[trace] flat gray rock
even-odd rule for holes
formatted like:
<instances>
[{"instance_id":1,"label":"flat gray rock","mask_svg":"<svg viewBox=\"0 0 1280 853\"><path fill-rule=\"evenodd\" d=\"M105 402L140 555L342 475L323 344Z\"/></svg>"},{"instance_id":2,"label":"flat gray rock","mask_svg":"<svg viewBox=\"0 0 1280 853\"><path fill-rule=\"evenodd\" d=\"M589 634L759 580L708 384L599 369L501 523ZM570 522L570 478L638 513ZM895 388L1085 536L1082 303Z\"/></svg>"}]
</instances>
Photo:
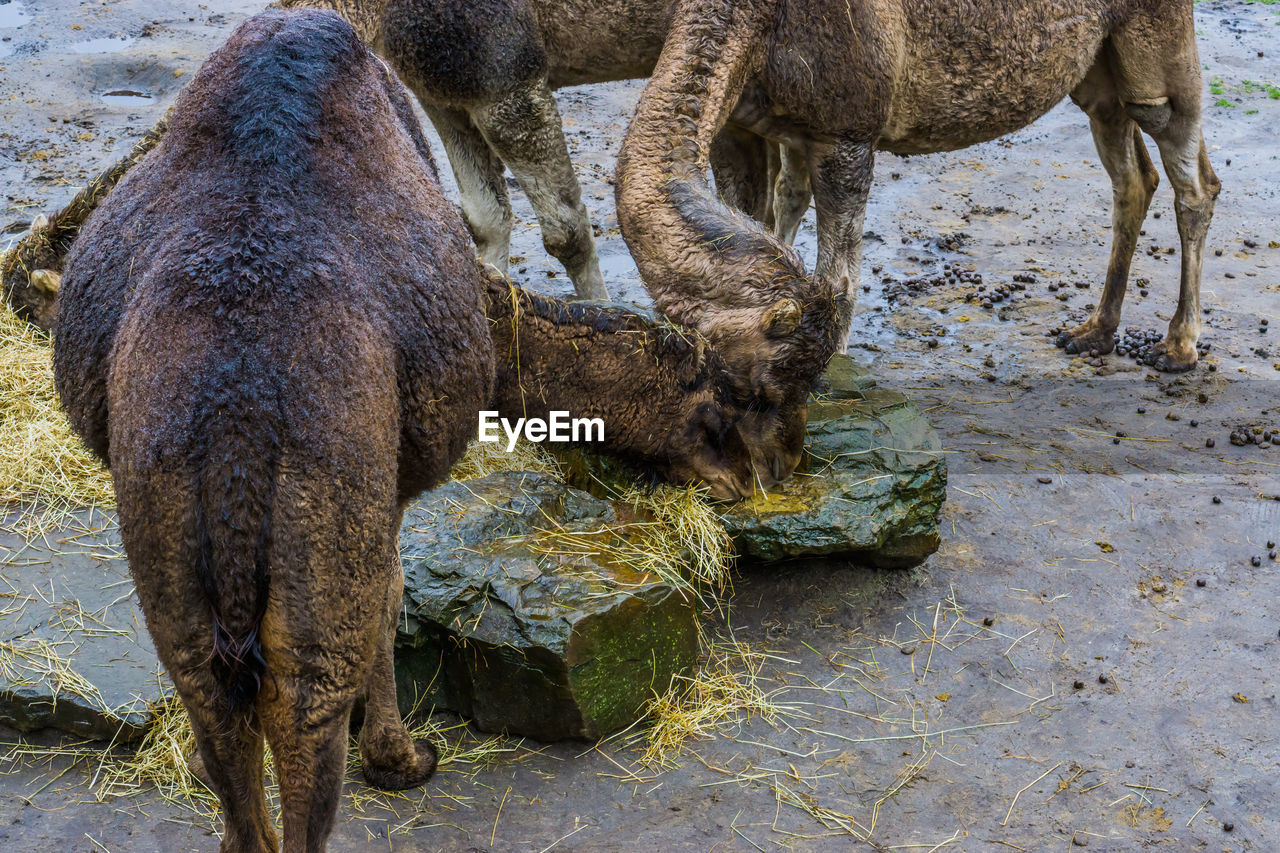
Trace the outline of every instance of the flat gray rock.
<instances>
[{"instance_id":1,"label":"flat gray rock","mask_svg":"<svg viewBox=\"0 0 1280 853\"><path fill-rule=\"evenodd\" d=\"M946 491L946 466L938 436L914 404L899 393L878 388L867 372L845 355L835 356L808 409L808 448L800 471L778 487L730 506L723 519L740 554L767 561L806 556L850 556L884 566L912 566L922 561L939 546L938 518Z\"/></svg>"},{"instance_id":2,"label":"flat gray rock","mask_svg":"<svg viewBox=\"0 0 1280 853\"><path fill-rule=\"evenodd\" d=\"M51 727L83 737L128 742L141 738L152 718L154 708L171 690L146 632L111 514L96 511L79 515L77 523L85 532L60 532L52 550L42 544L28 546L15 536L0 536L0 703L0 722L24 732Z\"/></svg>"},{"instance_id":3,"label":"flat gray rock","mask_svg":"<svg viewBox=\"0 0 1280 853\"><path fill-rule=\"evenodd\" d=\"M634 722L649 699L666 688L674 674L689 672L697 655L697 604L671 584L599 557L597 547L625 534L613 505L539 473L506 472L464 482L451 482L425 495L410 509L401 532L406 612L397 644L397 672L402 711L419 704L454 709L485 731L504 731L548 741L569 738L595 739Z\"/></svg>"}]
</instances>

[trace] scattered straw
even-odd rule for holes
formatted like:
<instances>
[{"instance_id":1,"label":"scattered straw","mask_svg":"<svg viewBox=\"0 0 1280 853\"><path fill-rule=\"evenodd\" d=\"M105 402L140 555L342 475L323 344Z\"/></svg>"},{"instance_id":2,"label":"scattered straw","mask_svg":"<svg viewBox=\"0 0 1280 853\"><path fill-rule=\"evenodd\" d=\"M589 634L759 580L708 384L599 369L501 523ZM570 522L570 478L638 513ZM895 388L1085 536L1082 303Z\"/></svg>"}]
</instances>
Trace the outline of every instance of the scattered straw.
<instances>
[{"instance_id":1,"label":"scattered straw","mask_svg":"<svg viewBox=\"0 0 1280 853\"><path fill-rule=\"evenodd\" d=\"M176 695L172 695L156 708L152 722L138 748L131 752L104 754L95 776L94 795L101 801L119 797L127 797L153 788L165 801L211 817L217 806L216 797L192 775L187 761L195 750L195 741L188 717Z\"/></svg>"},{"instance_id":2,"label":"scattered straw","mask_svg":"<svg viewBox=\"0 0 1280 853\"><path fill-rule=\"evenodd\" d=\"M640 760L644 765L674 767L676 758L689 749L689 742L714 736L726 723L741 723L744 717L757 715L771 724L784 710L773 701L781 690L766 691L758 680L766 657L735 640L713 642L704 631L702 637L707 659L692 676L676 676L667 691L653 700L647 710L651 725L628 740L634 742L643 740L644 748Z\"/></svg>"},{"instance_id":3,"label":"scattered straw","mask_svg":"<svg viewBox=\"0 0 1280 853\"><path fill-rule=\"evenodd\" d=\"M540 446L523 440L519 440L511 452L506 452L501 442L481 442L477 440L470 443L464 456L455 464L450 473L451 479L461 481L476 479L495 473L509 471L526 471L546 473L559 478L561 471L560 466L552 456Z\"/></svg>"},{"instance_id":4,"label":"scattered straw","mask_svg":"<svg viewBox=\"0 0 1280 853\"><path fill-rule=\"evenodd\" d=\"M60 694L73 695L102 710L110 711L97 687L74 669L70 655L61 655L59 647L65 644L53 644L37 637L19 637L9 641L0 641L0 675L13 686L47 684L54 699Z\"/></svg>"},{"instance_id":5,"label":"scattered straw","mask_svg":"<svg viewBox=\"0 0 1280 853\"><path fill-rule=\"evenodd\" d=\"M654 560L666 565L665 574L655 566L655 570L665 578L671 575L688 579L699 587L718 593L727 592L733 557L732 542L718 515L707 501L705 490L691 487L676 487L664 485L653 489L631 489L621 497L639 513L651 516L655 523L633 525L632 529L638 534L638 546L652 552Z\"/></svg>"},{"instance_id":6,"label":"scattered straw","mask_svg":"<svg viewBox=\"0 0 1280 853\"><path fill-rule=\"evenodd\" d=\"M114 497L110 475L89 453L73 433L59 403L53 380L51 338L17 317L6 308L0 307L0 504L18 505L22 511L8 516L2 529L29 539L60 526L74 509L113 506Z\"/></svg>"}]
</instances>

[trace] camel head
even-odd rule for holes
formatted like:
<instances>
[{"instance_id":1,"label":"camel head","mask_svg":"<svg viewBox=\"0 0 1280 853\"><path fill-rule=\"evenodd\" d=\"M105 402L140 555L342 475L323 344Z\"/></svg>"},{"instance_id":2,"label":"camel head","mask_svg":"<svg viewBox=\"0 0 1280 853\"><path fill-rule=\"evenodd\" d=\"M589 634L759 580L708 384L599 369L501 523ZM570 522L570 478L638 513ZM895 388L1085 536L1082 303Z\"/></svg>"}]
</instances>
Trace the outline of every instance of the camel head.
<instances>
[{"instance_id":1,"label":"camel head","mask_svg":"<svg viewBox=\"0 0 1280 853\"><path fill-rule=\"evenodd\" d=\"M837 349L839 301L829 287L800 274L784 288L772 289L776 296L762 305L710 311L700 328L723 357L734 401L743 413L737 425L750 455L757 482L765 488L785 479L798 468L804 451L807 402L812 387Z\"/></svg>"},{"instance_id":2,"label":"camel head","mask_svg":"<svg viewBox=\"0 0 1280 853\"><path fill-rule=\"evenodd\" d=\"M12 250L0 258L0 289L9 305L21 318L46 331L52 330L56 316L57 297L61 279L61 268L66 248L55 226L51 226L48 218L40 214L32 223L29 230Z\"/></svg>"},{"instance_id":3,"label":"camel head","mask_svg":"<svg viewBox=\"0 0 1280 853\"><path fill-rule=\"evenodd\" d=\"M740 429L741 420L735 423L728 415L727 407L708 400L697 405L684 427L668 437L670 459L663 474L668 481L676 483L702 482L707 484L712 497L722 500L736 500L750 496L754 489L751 455Z\"/></svg>"},{"instance_id":4,"label":"camel head","mask_svg":"<svg viewBox=\"0 0 1280 853\"><path fill-rule=\"evenodd\" d=\"M741 430L744 414L736 404L728 372L720 355L704 339L679 331L657 335L659 361L672 368L673 378L683 392L679 407L680 411L663 442L661 473L667 481L675 483L703 482L708 486L712 497L722 500L735 500L750 496L754 490L753 458Z\"/></svg>"}]
</instances>

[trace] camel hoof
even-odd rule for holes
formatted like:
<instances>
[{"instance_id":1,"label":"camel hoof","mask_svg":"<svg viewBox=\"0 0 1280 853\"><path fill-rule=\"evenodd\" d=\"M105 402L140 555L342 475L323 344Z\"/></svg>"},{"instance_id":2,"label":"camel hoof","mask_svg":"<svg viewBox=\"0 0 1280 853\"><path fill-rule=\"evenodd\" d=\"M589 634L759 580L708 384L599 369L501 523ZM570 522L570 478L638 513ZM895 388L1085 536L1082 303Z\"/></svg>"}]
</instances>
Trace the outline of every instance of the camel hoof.
<instances>
[{"instance_id":1,"label":"camel hoof","mask_svg":"<svg viewBox=\"0 0 1280 853\"><path fill-rule=\"evenodd\" d=\"M366 781L375 788L391 791L402 790L422 785L434 774L438 760L438 754L433 745L426 739L414 740L416 756L413 766L409 768L379 767L362 756L362 770Z\"/></svg>"},{"instance_id":2,"label":"camel hoof","mask_svg":"<svg viewBox=\"0 0 1280 853\"><path fill-rule=\"evenodd\" d=\"M1105 355L1111 353L1115 348L1114 332L1104 331L1085 324L1074 329L1062 332L1056 340L1056 345L1069 354L1089 354L1095 351L1099 355Z\"/></svg>"},{"instance_id":3,"label":"camel hoof","mask_svg":"<svg viewBox=\"0 0 1280 853\"><path fill-rule=\"evenodd\" d=\"M1157 357L1154 367L1159 371L1169 373L1182 373L1192 370L1196 365L1198 361L1198 357L1194 352L1189 359L1184 358L1180 359L1175 357L1168 353L1165 353Z\"/></svg>"}]
</instances>

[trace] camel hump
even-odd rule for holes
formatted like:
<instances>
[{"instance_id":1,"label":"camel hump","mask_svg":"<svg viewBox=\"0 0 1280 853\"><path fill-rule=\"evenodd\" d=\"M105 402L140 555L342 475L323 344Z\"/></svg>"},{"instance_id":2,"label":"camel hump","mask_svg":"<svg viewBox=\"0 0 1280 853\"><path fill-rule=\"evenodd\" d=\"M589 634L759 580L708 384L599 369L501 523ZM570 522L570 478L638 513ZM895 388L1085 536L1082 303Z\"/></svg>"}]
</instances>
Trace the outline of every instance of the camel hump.
<instances>
[{"instance_id":1,"label":"camel hump","mask_svg":"<svg viewBox=\"0 0 1280 853\"><path fill-rule=\"evenodd\" d=\"M417 0L391 0L383 24L384 53L418 96L458 106L497 100L547 74L548 61L539 25L529 0L435 0L426 4Z\"/></svg>"}]
</instances>

